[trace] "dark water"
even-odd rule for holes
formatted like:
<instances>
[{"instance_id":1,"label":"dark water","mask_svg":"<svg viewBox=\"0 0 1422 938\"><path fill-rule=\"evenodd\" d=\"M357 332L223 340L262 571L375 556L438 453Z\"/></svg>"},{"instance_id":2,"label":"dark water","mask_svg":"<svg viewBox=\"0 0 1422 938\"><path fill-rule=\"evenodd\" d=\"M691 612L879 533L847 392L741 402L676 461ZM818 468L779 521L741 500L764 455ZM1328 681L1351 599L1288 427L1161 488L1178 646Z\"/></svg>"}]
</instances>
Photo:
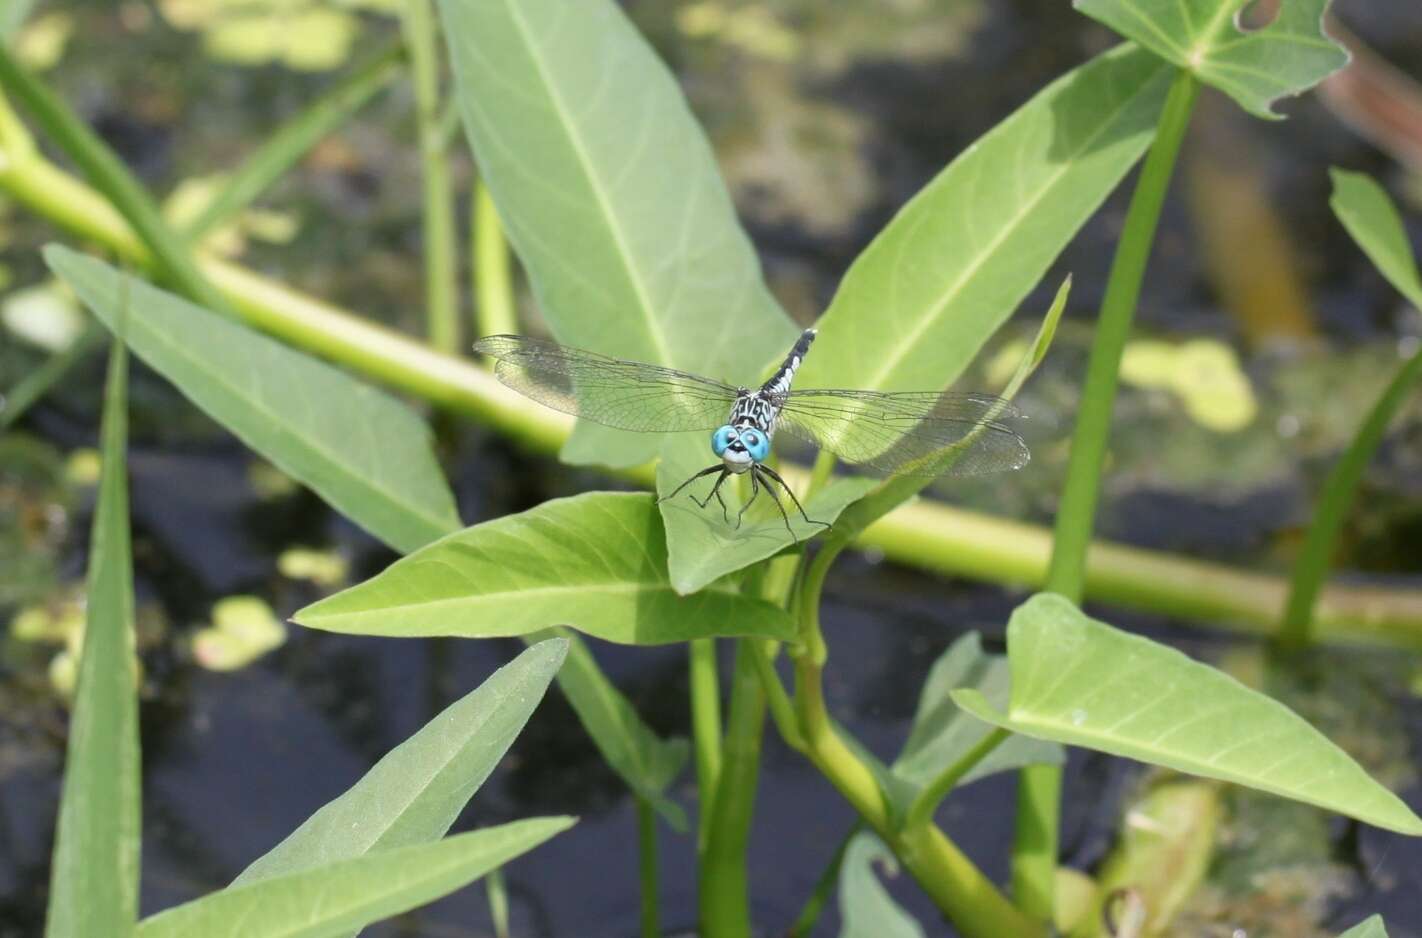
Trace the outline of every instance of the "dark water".
<instances>
[{"instance_id":1,"label":"dark water","mask_svg":"<svg viewBox=\"0 0 1422 938\"><path fill-rule=\"evenodd\" d=\"M519 652L516 641L400 641L292 631L287 645L237 674L211 673L192 665L180 641L222 595L256 592L284 616L318 594L277 574L274 556L291 543L338 547L361 578L394 558L305 494L266 500L251 489L246 452L140 367L134 381L133 509L139 600L161 611L169 636L145 650L143 911L152 912L220 887L442 708ZM1309 300L1313 341L1281 349L1220 306L1212 271L1202 267L1188 172L1210 154L1187 151L1140 307L1141 334L1166 339L1212 336L1236 349L1259 398L1261 417L1242 435L1203 432L1168 397L1128 387L1123 391L1100 531L1114 538L1259 569L1283 570L1324 471L1396 360L1396 337L1422 331L1326 212L1328 164L1367 170L1404 192L1397 166L1347 132L1312 98L1290 103L1285 124L1240 122L1207 91L1194 131L1229 140L1291 238ZM863 22L789 1L777 12L805 29L811 54L842 48L837 65L767 63L724 41L688 41L678 33L673 5L633 4L632 12L678 71L712 134L776 291L802 322L824 307L842 270L899 205L954 154L1053 76L1109 44L1109 37L1060 6L961 0ZM635 827L631 802L554 691L455 828L545 813L580 814L576 828L507 868L516 936L622 938L638 932ZM164 65L78 48L61 69L61 86L149 183L162 190L195 166L223 165L320 85L281 70L211 67L186 36L158 28L137 39ZM384 320L418 330L417 188L409 149L358 146L409 135L408 100L396 92L374 105L350 134L361 159L339 168L305 165L268 200L304 211L303 233L292 246L252 246L248 261ZM832 656L826 685L833 713L878 754L891 757L906 735L919 684L937 654L970 628L996 642L1021 593L918 574L848 556L837 569L822 617ZM1422 854L1413 841L1314 813L1275 817L1239 801L1236 830L1278 849L1222 849L1219 871L1299 870L1304 895L1338 887L1317 919L1334 930L1380 910L1394 936L1422 933ZM0 683L0 937L40 933L66 717L46 688L43 661L10 643ZM754 915L768 936L792 921L854 817L830 785L768 730L750 859ZM1049 522L1096 302L1126 203L1114 197L1058 264L1076 275L1070 321L1027 403L1056 432L1017 479L949 487L948 497L1037 522ZM1413 409L1376 460L1347 533L1342 566L1420 588L1422 425ZM1422 707L1407 689L1411 664L1394 654L1330 652L1320 711L1367 714L1367 726L1325 725L1332 738L1366 749L1405 780L1422 738ZM448 425L444 438L464 517L473 522L607 483L594 473L520 457L475 427ZM1087 868L1109 850L1141 768L1089 752L1071 753L1062 849L1068 862ZM659 732L688 733L684 649L596 646L598 659ZM1005 879L1015 781L1007 774L968 786L942 809L944 828L997 881ZM100 364L92 361L26 420L21 430L58 454L94 441ZM30 582L39 596L82 577L88 517L82 490L53 480L31 497L68 511ZM490 933L484 892L476 886L369 934L473 937ZM1422 15L1412 4L1345 4L1352 25L1398 64L1419 61ZM663 829L663 910L669 934L693 928L695 903L693 841ZM1211 660L1240 649L1235 642L1187 624L1101 608L1092 612ZM742 161L779 125L821 128L776 175ZM32 248L53 234L18 215L4 259L22 284L40 273ZM903 877L890 888L933 934L952 934ZM1241 899L1221 920L1287 925L1256 900ZM0 347L6 387L34 356ZM107 23L102 6L78 4L80 34ZM674 792L695 817L690 772ZM1318 833L1290 853L1284 829ZM0 467L0 482L21 473L13 456ZM1401 790L1411 805L1422 804L1415 779ZM818 933L837 932L832 904ZM921 42L931 28L945 32L940 46ZM1024 307L1046 308L1045 286Z\"/></svg>"}]
</instances>

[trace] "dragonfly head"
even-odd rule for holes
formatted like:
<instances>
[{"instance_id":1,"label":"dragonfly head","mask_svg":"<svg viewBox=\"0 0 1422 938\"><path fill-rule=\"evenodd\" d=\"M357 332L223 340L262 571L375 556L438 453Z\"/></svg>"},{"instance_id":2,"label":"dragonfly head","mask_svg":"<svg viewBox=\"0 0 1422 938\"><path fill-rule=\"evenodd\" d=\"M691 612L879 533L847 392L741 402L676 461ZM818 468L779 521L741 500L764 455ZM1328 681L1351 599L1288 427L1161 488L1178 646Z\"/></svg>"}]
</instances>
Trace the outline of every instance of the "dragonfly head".
<instances>
[{"instance_id":1,"label":"dragonfly head","mask_svg":"<svg viewBox=\"0 0 1422 938\"><path fill-rule=\"evenodd\" d=\"M720 457L727 468L738 474L747 471L752 465L762 463L770 454L770 440L766 433L754 427L746 426L742 427L723 425L712 434L712 447L716 456Z\"/></svg>"}]
</instances>

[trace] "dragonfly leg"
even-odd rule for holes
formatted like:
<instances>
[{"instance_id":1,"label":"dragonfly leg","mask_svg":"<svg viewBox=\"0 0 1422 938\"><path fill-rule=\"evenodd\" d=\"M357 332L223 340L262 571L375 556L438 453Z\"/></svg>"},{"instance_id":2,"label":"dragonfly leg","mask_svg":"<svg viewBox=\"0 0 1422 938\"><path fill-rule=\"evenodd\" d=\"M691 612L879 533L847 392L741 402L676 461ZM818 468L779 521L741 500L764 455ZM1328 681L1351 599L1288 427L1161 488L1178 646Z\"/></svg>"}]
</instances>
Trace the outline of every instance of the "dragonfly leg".
<instances>
[{"instance_id":1,"label":"dragonfly leg","mask_svg":"<svg viewBox=\"0 0 1422 938\"><path fill-rule=\"evenodd\" d=\"M758 479L758 473L753 470L750 474L751 480L751 496L742 507L737 515L736 528L739 529L741 525L743 516L757 497L759 493L760 487Z\"/></svg>"},{"instance_id":2,"label":"dragonfly leg","mask_svg":"<svg viewBox=\"0 0 1422 938\"><path fill-rule=\"evenodd\" d=\"M670 500L693 482L703 477L719 471L724 473L728 471L723 465L713 465L695 474L683 482L670 493L656 500L658 504Z\"/></svg>"},{"instance_id":3,"label":"dragonfly leg","mask_svg":"<svg viewBox=\"0 0 1422 938\"><path fill-rule=\"evenodd\" d=\"M779 497L770 481L768 479L764 484L765 489L774 502L781 515L787 529L795 543L798 544L799 540L792 527L789 521L788 516ZM789 491L787 486L786 491Z\"/></svg>"},{"instance_id":4,"label":"dragonfly leg","mask_svg":"<svg viewBox=\"0 0 1422 938\"><path fill-rule=\"evenodd\" d=\"M795 506L807 523L820 525L830 531L833 527L831 523L809 518L803 506L799 501L792 489L776 471L762 464L758 468L782 487L790 497Z\"/></svg>"},{"instance_id":5,"label":"dragonfly leg","mask_svg":"<svg viewBox=\"0 0 1422 938\"><path fill-rule=\"evenodd\" d=\"M729 519L728 507L719 491L722 485L731 473L723 467L719 476L708 495L703 499L698 499L693 495L689 496L704 510L709 504L713 495L723 509L723 518L728 525Z\"/></svg>"}]
</instances>

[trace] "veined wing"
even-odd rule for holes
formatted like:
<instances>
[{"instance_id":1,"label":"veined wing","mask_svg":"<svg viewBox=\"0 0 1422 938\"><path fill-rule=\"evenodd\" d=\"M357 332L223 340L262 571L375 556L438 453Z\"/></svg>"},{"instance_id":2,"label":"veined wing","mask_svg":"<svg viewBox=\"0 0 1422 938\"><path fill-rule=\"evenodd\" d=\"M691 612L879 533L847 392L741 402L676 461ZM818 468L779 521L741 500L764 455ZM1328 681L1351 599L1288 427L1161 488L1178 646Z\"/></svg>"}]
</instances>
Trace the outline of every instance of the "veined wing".
<instances>
[{"instance_id":1,"label":"veined wing","mask_svg":"<svg viewBox=\"0 0 1422 938\"><path fill-rule=\"evenodd\" d=\"M985 394L942 392L888 392L808 389L790 391L784 399L777 427L830 452L846 462L888 474L934 475L974 475L1022 468L1031 457L1027 445L1009 425L1023 415L1004 399Z\"/></svg>"},{"instance_id":2,"label":"veined wing","mask_svg":"<svg viewBox=\"0 0 1422 938\"><path fill-rule=\"evenodd\" d=\"M561 345L549 340L512 335L498 335L479 339L473 349L498 361L494 373L501 383L548 407L618 429L642 432L673 432L716 429L726 421L738 391L729 384L660 366L626 360Z\"/></svg>"}]
</instances>

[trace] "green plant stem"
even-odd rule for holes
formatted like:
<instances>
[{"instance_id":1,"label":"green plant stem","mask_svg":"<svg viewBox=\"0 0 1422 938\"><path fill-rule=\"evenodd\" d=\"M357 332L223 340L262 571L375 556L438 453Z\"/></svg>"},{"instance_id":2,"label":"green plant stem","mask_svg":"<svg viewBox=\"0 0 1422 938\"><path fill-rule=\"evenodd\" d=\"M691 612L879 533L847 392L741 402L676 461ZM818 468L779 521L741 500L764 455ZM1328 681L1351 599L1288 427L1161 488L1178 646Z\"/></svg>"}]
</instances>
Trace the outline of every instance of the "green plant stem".
<instances>
[{"instance_id":1,"label":"green plant stem","mask_svg":"<svg viewBox=\"0 0 1422 938\"><path fill-rule=\"evenodd\" d=\"M710 812L712 819L700 869L700 894L701 935L705 938L749 938L751 933L746 854L753 818L766 704L749 645L753 640L738 641L721 769L717 778Z\"/></svg>"},{"instance_id":2,"label":"green plant stem","mask_svg":"<svg viewBox=\"0 0 1422 938\"><path fill-rule=\"evenodd\" d=\"M490 912L495 938L509 938L509 914L506 882L501 867L490 872L485 879L486 893L490 907Z\"/></svg>"},{"instance_id":3,"label":"green plant stem","mask_svg":"<svg viewBox=\"0 0 1422 938\"><path fill-rule=\"evenodd\" d=\"M659 903L659 858L656 811L651 802L640 796L635 797L639 838L639 869L641 893L641 928L643 938L661 938Z\"/></svg>"},{"instance_id":4,"label":"green plant stem","mask_svg":"<svg viewBox=\"0 0 1422 938\"><path fill-rule=\"evenodd\" d=\"M937 775L930 784L920 792L911 805L905 820L904 827L918 827L931 824L937 808L963 777L976 765L1011 735L1009 731L996 726L991 732L965 753L953 764Z\"/></svg>"},{"instance_id":5,"label":"green plant stem","mask_svg":"<svg viewBox=\"0 0 1422 938\"><path fill-rule=\"evenodd\" d=\"M441 408L480 421L538 453L555 454L572 432L572 418L539 406L497 382L489 372L471 362L438 353L422 343L235 264L196 253L201 269L228 296L242 320L297 347L335 362ZM1085 595L1096 601L1202 623L1244 634L1266 636L1276 633L1288 587L1283 579L1167 553L1096 541L1087 557ZM889 559L932 572L1016 586L1043 586L1053 545L1050 532L1038 526L1006 520L922 499L898 508L866 529L854 543L882 550ZM148 272L156 268L154 257L121 216L95 191L39 156L0 98L0 188L38 215ZM1323 589L1316 604L1314 626L1319 639L1422 648L1422 591L1337 584ZM651 486L654 480L650 465L618 473L619 477ZM803 483L805 471L786 466L786 479Z\"/></svg>"},{"instance_id":6,"label":"green plant stem","mask_svg":"<svg viewBox=\"0 0 1422 938\"><path fill-rule=\"evenodd\" d=\"M448 135L442 132L439 93L439 64L432 0L403 0L402 25L410 58L423 186L423 245L425 269L427 330L431 344L439 351L454 355L460 346L456 257L457 249L453 194L448 163Z\"/></svg>"},{"instance_id":7,"label":"green plant stem","mask_svg":"<svg viewBox=\"0 0 1422 938\"><path fill-rule=\"evenodd\" d=\"M476 184L472 206L472 237L474 288L477 299L475 318L476 328L480 336L515 333L519 332L512 283L512 266L510 252L497 209L486 185L480 180Z\"/></svg>"},{"instance_id":8,"label":"green plant stem","mask_svg":"<svg viewBox=\"0 0 1422 938\"><path fill-rule=\"evenodd\" d=\"M183 226L182 233L193 243L217 226L231 219L252 203L308 153L313 146L345 123L398 73L405 56L403 47L396 45L362 66L303 109L295 118L285 123L245 160L195 218Z\"/></svg>"},{"instance_id":9,"label":"green plant stem","mask_svg":"<svg viewBox=\"0 0 1422 938\"><path fill-rule=\"evenodd\" d=\"M230 314L231 310L226 300L199 270L185 243L170 230L149 195L107 145L53 92L14 60L9 52L0 44L0 85L15 96L54 142L68 155L109 202L129 223L151 252L162 275L192 300L215 311Z\"/></svg>"},{"instance_id":10,"label":"green plant stem","mask_svg":"<svg viewBox=\"0 0 1422 938\"><path fill-rule=\"evenodd\" d=\"M701 796L701 807L698 818L698 855L704 854L711 820L711 805L721 769L721 702L715 639L697 639L688 645L692 728L698 790Z\"/></svg>"},{"instance_id":11,"label":"green plant stem","mask_svg":"<svg viewBox=\"0 0 1422 938\"><path fill-rule=\"evenodd\" d=\"M806 745L799 731L794 705L775 671L774 656L767 648L776 644L772 642L760 642L752 640L748 646L762 687L766 695L772 717L784 741L793 749L803 752Z\"/></svg>"},{"instance_id":12,"label":"green plant stem","mask_svg":"<svg viewBox=\"0 0 1422 938\"><path fill-rule=\"evenodd\" d=\"M35 403L39 400L80 361L103 344L108 331L101 323L91 319L83 332L66 348L54 354L33 370L28 373L8 392L0 393L0 430L8 429Z\"/></svg>"},{"instance_id":13,"label":"green plant stem","mask_svg":"<svg viewBox=\"0 0 1422 938\"><path fill-rule=\"evenodd\" d=\"M1342 525L1355 497L1359 484L1391 421L1422 378L1422 351L1418 351L1402 366L1374 405L1352 441L1329 473L1302 548L1293 568L1288 595L1278 637L1281 647L1303 649L1313 641L1314 607L1326 576Z\"/></svg>"},{"instance_id":14,"label":"green plant stem","mask_svg":"<svg viewBox=\"0 0 1422 938\"><path fill-rule=\"evenodd\" d=\"M1097 325L1075 429L1065 484L1056 519L1053 548L1045 588L1080 603L1087 585L1087 562L1122 354L1128 336L1163 202L1199 88L1192 74L1182 69L1176 76L1163 108L1155 139L1138 179L1114 258ZM1060 766L1025 767L1019 774L1017 824L1012 857L1013 894L1020 908L1043 921L1052 921L1058 844L1061 773Z\"/></svg>"}]
</instances>

